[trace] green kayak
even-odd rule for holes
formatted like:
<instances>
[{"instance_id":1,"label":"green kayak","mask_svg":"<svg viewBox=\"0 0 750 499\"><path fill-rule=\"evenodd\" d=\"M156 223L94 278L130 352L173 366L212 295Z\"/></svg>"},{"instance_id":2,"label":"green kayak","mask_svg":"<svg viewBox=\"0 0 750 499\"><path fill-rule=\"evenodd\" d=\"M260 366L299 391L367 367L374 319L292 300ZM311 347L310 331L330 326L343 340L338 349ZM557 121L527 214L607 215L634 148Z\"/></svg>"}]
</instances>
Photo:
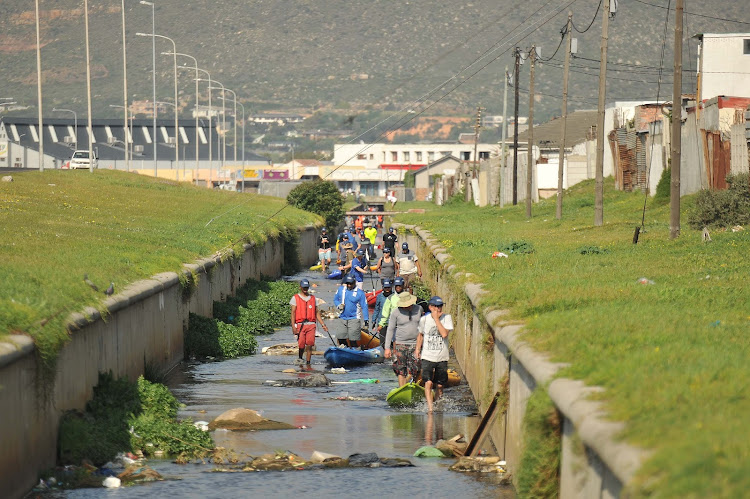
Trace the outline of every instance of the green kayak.
<instances>
[{"instance_id":1,"label":"green kayak","mask_svg":"<svg viewBox=\"0 0 750 499\"><path fill-rule=\"evenodd\" d=\"M425 398L424 388L414 383L408 383L403 386L392 390L388 394L386 399L389 406L408 406L413 405Z\"/></svg>"}]
</instances>

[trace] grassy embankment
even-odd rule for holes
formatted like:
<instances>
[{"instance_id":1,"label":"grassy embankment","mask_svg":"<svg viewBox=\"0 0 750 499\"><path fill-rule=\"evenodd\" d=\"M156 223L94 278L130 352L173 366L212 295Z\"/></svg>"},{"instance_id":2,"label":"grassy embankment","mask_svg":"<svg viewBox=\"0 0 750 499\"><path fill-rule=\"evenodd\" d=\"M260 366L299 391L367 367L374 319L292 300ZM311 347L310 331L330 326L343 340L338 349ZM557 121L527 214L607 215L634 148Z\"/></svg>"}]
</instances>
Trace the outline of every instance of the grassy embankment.
<instances>
[{"instance_id":1,"label":"grassy embankment","mask_svg":"<svg viewBox=\"0 0 750 499\"><path fill-rule=\"evenodd\" d=\"M267 224L266 219L285 204L284 200L261 196L214 191L122 172L47 171L43 173L30 171L13 174L14 182L0 185L0 286L0 338L10 332L32 335L44 361L53 364L57 351L68 339L65 323L69 314L88 305L99 307L109 282L114 282L115 293L127 284L166 271L180 272L183 264L228 247L240 250L244 241L262 242L268 237L283 233L294 234L299 226L321 220L317 216L289 207ZM84 273L101 289L97 293L83 282Z\"/></svg>"},{"instance_id":2,"label":"grassy embankment","mask_svg":"<svg viewBox=\"0 0 750 499\"><path fill-rule=\"evenodd\" d=\"M571 363L561 374L606 388L601 397L613 419L627 423L624 440L655 451L640 472L632 492L637 496L651 494L668 497L743 496L750 485L750 434L746 429L746 417L750 412L748 389L750 338L750 258L750 231L711 231L712 242L702 243L700 232L688 229L686 214L694 203L691 197L683 198L682 236L676 240L669 240L669 206L663 202L647 201L646 231L636 246L632 244L634 227L640 223L643 195L615 191L611 179L605 184L604 227L593 227L593 182L577 185L566 195L562 222L555 219L555 198L534 205L532 221L527 221L524 206L482 209L460 203L440 208L434 207L423 214L402 214L396 220L429 229L450 252L457 267L472 273L488 292L481 306L504 308L527 325L523 337L541 351L549 352L554 360ZM493 251L522 240L534 246L531 254L511 254L509 258L491 259ZM639 284L643 276L654 284Z\"/></svg>"}]
</instances>

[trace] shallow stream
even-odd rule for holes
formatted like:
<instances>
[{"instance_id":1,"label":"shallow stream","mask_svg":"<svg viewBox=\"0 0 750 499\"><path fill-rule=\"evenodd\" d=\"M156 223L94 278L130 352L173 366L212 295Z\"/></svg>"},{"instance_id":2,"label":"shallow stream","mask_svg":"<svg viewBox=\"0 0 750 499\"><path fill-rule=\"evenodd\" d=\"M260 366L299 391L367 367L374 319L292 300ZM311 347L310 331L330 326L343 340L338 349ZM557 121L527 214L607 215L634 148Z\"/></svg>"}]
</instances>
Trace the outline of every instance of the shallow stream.
<instances>
[{"instance_id":1,"label":"shallow stream","mask_svg":"<svg viewBox=\"0 0 750 499\"><path fill-rule=\"evenodd\" d=\"M348 497L360 495L386 497L515 497L512 488L499 485L497 477L455 473L447 469L455 459L412 458L414 451L441 438L450 438L459 433L470 437L479 422L467 384L447 389L443 411L427 416L424 405L407 410L394 410L385 403L386 394L398 384L388 362L352 368L345 374L331 374L322 356L313 356L312 369L325 373L333 383L359 378L377 378L378 384L335 384L329 387L309 388L270 386L269 380L290 380L299 375L281 372L295 366L293 356L270 356L259 354L218 362L184 364L172 372L167 383L185 407L179 413L180 418L209 421L229 409L241 407L257 410L266 418L293 424L301 429L248 432L214 431L215 445L254 456L288 450L307 460L315 450L346 457L354 453L376 452L380 457L407 457L417 466L410 468L374 468L312 470L287 472L215 473L213 464L177 465L168 460L149 460L148 464L169 480L119 489L82 489L66 493L67 497L83 498L94 497L245 497L262 495L266 497ZM337 281L324 280L319 272L303 272L292 279L310 278L316 295L331 306ZM295 341L289 326L270 335L258 337L259 351L266 346ZM327 336L316 340L316 349L322 351L332 344ZM376 400L337 400L347 396Z\"/></svg>"}]
</instances>

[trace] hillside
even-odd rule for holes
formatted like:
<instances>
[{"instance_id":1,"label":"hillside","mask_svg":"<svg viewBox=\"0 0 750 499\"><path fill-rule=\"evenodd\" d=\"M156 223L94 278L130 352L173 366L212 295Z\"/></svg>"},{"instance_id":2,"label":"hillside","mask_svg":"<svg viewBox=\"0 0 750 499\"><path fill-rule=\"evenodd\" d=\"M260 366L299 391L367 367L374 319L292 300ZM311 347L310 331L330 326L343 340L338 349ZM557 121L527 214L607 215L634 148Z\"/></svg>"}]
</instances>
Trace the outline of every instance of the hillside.
<instances>
[{"instance_id":1,"label":"hillside","mask_svg":"<svg viewBox=\"0 0 750 499\"><path fill-rule=\"evenodd\" d=\"M212 1L156 0L156 32L174 38L179 51L194 55L202 66L250 105L250 113L263 109L362 109L369 104L382 109L398 109L432 90L494 46L500 48L429 97L440 102L426 114L471 114L474 107L481 104L491 115L502 112L503 73L505 65L512 67L511 49L516 43L524 49L534 43L543 46L543 57L550 57L559 43L567 2L474 0L459 4L434 0L411 1L379 0L300 0ZM659 0L622 2L610 30L610 74L608 100L656 96L656 69L659 65L666 10L648 5ZM45 108L66 107L85 115L85 75L82 2L75 0L41 1ZM0 3L0 60L4 69L0 75L0 97L12 97L21 104L36 105L36 72L33 4L11 0ZM93 88L97 116L113 112L107 105L121 103L122 66L119 1L90 6ZM151 41L134 35L137 31L151 32L151 8L132 0L126 1L130 93L133 100L150 99ZM574 109L595 108L600 28L599 19L586 34L578 34L580 51L571 78L571 105ZM537 122L559 112L561 70L553 60L537 69ZM750 22L743 0L727 0L708 3L689 2L689 12ZM689 15L685 36L700 32L734 32L750 30L750 26ZM172 93L172 58L157 54L159 99L169 100ZM593 18L597 0L579 0L572 5L575 25L583 30ZM695 66L696 43L693 39L685 47L686 68ZM181 74L181 92L190 97L194 90L188 74ZM542 25L548 13L562 12L523 41L531 26ZM497 60L453 91L447 92L496 56ZM528 89L528 64L522 67L520 89ZM694 74L685 71L686 92L693 88ZM156 52L171 50L170 43L159 39ZM666 76L661 95L670 93L671 78ZM668 46L665 67L671 68L671 54ZM512 31L527 18L531 19L522 30ZM527 107L527 96L522 94L521 114Z\"/></svg>"}]
</instances>

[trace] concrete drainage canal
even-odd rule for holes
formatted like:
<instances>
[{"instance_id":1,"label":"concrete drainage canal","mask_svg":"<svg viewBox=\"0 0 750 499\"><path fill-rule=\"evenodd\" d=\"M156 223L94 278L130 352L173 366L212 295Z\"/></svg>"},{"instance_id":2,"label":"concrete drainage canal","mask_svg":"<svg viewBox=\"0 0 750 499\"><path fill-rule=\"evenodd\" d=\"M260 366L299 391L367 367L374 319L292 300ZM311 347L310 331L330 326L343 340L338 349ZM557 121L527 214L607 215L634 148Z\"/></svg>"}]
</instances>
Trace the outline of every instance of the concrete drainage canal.
<instances>
[{"instance_id":1,"label":"concrete drainage canal","mask_svg":"<svg viewBox=\"0 0 750 499\"><path fill-rule=\"evenodd\" d=\"M210 422L226 411L238 408L252 409L268 420L284 423L286 428L254 431L211 430L215 445L233 453L239 462L219 464L198 461L183 466L166 459L149 459L146 463L166 479L108 492L102 489L82 489L60 492L66 497L99 497L113 492L119 497L245 497L262 495L268 497L347 497L359 495L383 497L515 497L514 489L502 483L502 475L497 473L461 473L448 470L456 458L420 458L412 456L418 448L461 434L468 441L480 422L466 382L447 389L440 410L428 415L424 403L408 409L393 409L386 404L386 394L398 384L389 362L347 368L347 372L332 372L322 355L313 355L310 372L295 365L296 355L270 355L261 353L264 348L296 340L287 325L269 335L257 336L258 352L254 355L221 361L187 362L170 374L165 382L184 406L179 410L178 418ZM307 271L287 279L291 280L310 279L316 297L331 307L338 280L328 280L319 272ZM294 459L309 461L315 452L347 458L360 453L347 466L326 468L322 465L298 470ZM321 373L332 383L326 386L296 386ZM325 335L316 339L316 351L323 351L331 345L331 340ZM263 465L262 455L286 464L276 467ZM351 383L353 379L377 379L377 383ZM488 454L495 454L488 440L483 446ZM357 458L364 461L360 467L355 466Z\"/></svg>"}]
</instances>

